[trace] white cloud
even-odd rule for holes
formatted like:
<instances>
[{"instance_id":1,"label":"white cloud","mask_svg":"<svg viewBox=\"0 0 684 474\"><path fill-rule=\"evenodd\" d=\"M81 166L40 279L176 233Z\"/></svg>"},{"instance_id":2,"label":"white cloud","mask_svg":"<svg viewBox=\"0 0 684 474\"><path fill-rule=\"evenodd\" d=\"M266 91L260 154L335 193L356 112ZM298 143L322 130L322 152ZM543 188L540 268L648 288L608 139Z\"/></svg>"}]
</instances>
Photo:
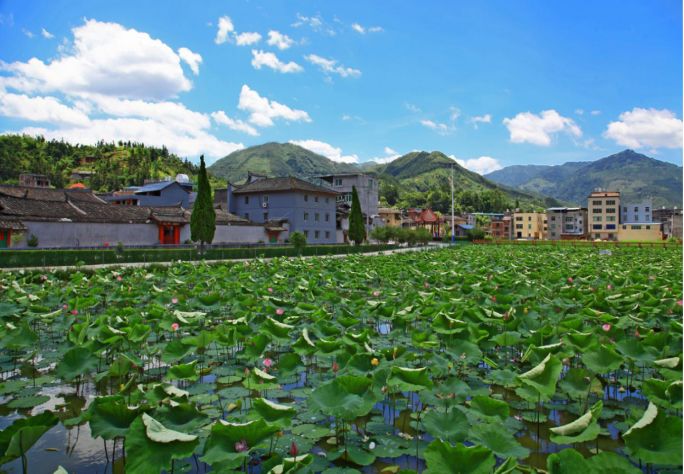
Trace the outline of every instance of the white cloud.
<instances>
[{"instance_id":1,"label":"white cloud","mask_svg":"<svg viewBox=\"0 0 684 474\"><path fill-rule=\"evenodd\" d=\"M268 38L267 43L268 45L277 47L279 50L284 50L289 48L296 42L288 36L279 32L275 30L268 31Z\"/></svg>"},{"instance_id":2,"label":"white cloud","mask_svg":"<svg viewBox=\"0 0 684 474\"><path fill-rule=\"evenodd\" d=\"M423 111L420 108L413 104L409 103L405 103L404 105L408 111L415 113L419 113Z\"/></svg>"},{"instance_id":3,"label":"white cloud","mask_svg":"<svg viewBox=\"0 0 684 474\"><path fill-rule=\"evenodd\" d=\"M38 122L45 122L59 125L76 126L87 126L90 121L87 115L81 111L67 106L63 104L53 97L31 97L22 94L0 93L0 115L28 120Z\"/></svg>"},{"instance_id":4,"label":"white cloud","mask_svg":"<svg viewBox=\"0 0 684 474\"><path fill-rule=\"evenodd\" d=\"M450 120L452 123L454 122L460 117L461 113L459 108L453 106L449 108L450 112Z\"/></svg>"},{"instance_id":5,"label":"white cloud","mask_svg":"<svg viewBox=\"0 0 684 474\"><path fill-rule=\"evenodd\" d=\"M674 112L666 109L659 110L655 109L634 108L630 111L626 111L619 115L619 121L610 122L604 136L611 139L621 145L633 148L681 148L683 139L682 130L683 124L682 120L677 118Z\"/></svg>"},{"instance_id":6,"label":"white cloud","mask_svg":"<svg viewBox=\"0 0 684 474\"><path fill-rule=\"evenodd\" d=\"M314 54L306 55L305 59L311 63L318 66L325 73L337 74L343 77L358 77L361 75L361 71L357 69L337 65L337 61L333 59L327 59Z\"/></svg>"},{"instance_id":7,"label":"white cloud","mask_svg":"<svg viewBox=\"0 0 684 474\"><path fill-rule=\"evenodd\" d=\"M449 157L456 161L461 166L480 175L484 175L503 168L502 164L497 159L487 156L465 160L460 159L450 154Z\"/></svg>"},{"instance_id":8,"label":"white cloud","mask_svg":"<svg viewBox=\"0 0 684 474\"><path fill-rule=\"evenodd\" d=\"M226 42L229 38L228 34L234 31L234 27L231 18L227 16L219 17L218 30L214 41L217 44L221 44Z\"/></svg>"},{"instance_id":9,"label":"white cloud","mask_svg":"<svg viewBox=\"0 0 684 474\"><path fill-rule=\"evenodd\" d=\"M590 113L591 115L596 116L601 114L601 111L599 110L592 110Z\"/></svg>"},{"instance_id":10,"label":"white cloud","mask_svg":"<svg viewBox=\"0 0 684 474\"><path fill-rule=\"evenodd\" d=\"M578 115L582 116L585 112L583 109L579 108L577 109L575 109L575 114Z\"/></svg>"},{"instance_id":11,"label":"white cloud","mask_svg":"<svg viewBox=\"0 0 684 474\"><path fill-rule=\"evenodd\" d=\"M297 21L292 24L293 27L298 28L304 26L310 27L313 31L326 34L327 35L332 36L336 35L336 31L326 23L323 19L321 15L309 16L305 16L298 13L297 16Z\"/></svg>"},{"instance_id":12,"label":"white cloud","mask_svg":"<svg viewBox=\"0 0 684 474\"><path fill-rule=\"evenodd\" d=\"M395 160L401 156L397 151L390 147L386 146L383 151L385 156L371 158L369 161L374 161L378 163L385 164Z\"/></svg>"},{"instance_id":13,"label":"white cloud","mask_svg":"<svg viewBox=\"0 0 684 474\"><path fill-rule=\"evenodd\" d=\"M71 48L64 48L66 53L48 63L34 57L26 62L0 63L0 68L14 75L0 77L0 85L26 92L61 92L65 94L86 97L91 94L100 94L145 99L161 99L175 96L181 92L191 90L192 83L185 77L180 64L181 59L171 48L160 40L151 38L147 33L125 28L118 24L87 20L84 24L73 29L74 40Z\"/></svg>"},{"instance_id":14,"label":"white cloud","mask_svg":"<svg viewBox=\"0 0 684 474\"><path fill-rule=\"evenodd\" d=\"M295 121L312 122L308 113L302 110L292 109L287 106L260 96L258 92L251 89L245 84L241 89L238 106L239 110L244 110L250 112L249 122L259 127L266 127L273 126L273 119L282 119L288 121Z\"/></svg>"},{"instance_id":15,"label":"white cloud","mask_svg":"<svg viewBox=\"0 0 684 474\"><path fill-rule=\"evenodd\" d=\"M261 69L262 65L268 67L282 73L295 73L302 72L303 68L299 64L292 62L285 63L279 60L279 58L273 53L260 50L252 50L253 57L251 63L255 69Z\"/></svg>"},{"instance_id":16,"label":"white cloud","mask_svg":"<svg viewBox=\"0 0 684 474\"><path fill-rule=\"evenodd\" d=\"M379 26L365 27L362 25L358 23L352 23L351 28L359 34L374 33L382 32L383 28Z\"/></svg>"},{"instance_id":17,"label":"white cloud","mask_svg":"<svg viewBox=\"0 0 684 474\"><path fill-rule=\"evenodd\" d=\"M572 119L562 116L556 111L552 109L543 111L538 115L528 112L519 113L514 118L504 118L503 123L508 128L510 135L510 141L514 143L529 143L542 146L550 146L552 139L552 135L563 132L577 138L582 136L582 132L580 128Z\"/></svg>"},{"instance_id":18,"label":"white cloud","mask_svg":"<svg viewBox=\"0 0 684 474\"><path fill-rule=\"evenodd\" d=\"M262 36L257 32L246 32L235 35L236 44L239 46L245 46L252 45L257 43L261 40Z\"/></svg>"},{"instance_id":19,"label":"white cloud","mask_svg":"<svg viewBox=\"0 0 684 474\"><path fill-rule=\"evenodd\" d=\"M23 28L22 29L22 33L27 37L30 39L34 38L34 33L27 29Z\"/></svg>"},{"instance_id":20,"label":"white cloud","mask_svg":"<svg viewBox=\"0 0 684 474\"><path fill-rule=\"evenodd\" d=\"M344 155L341 149L333 146L325 142L311 139L306 140L291 140L288 142L302 147L326 157L335 162L348 163L357 163L359 159L356 154Z\"/></svg>"},{"instance_id":21,"label":"white cloud","mask_svg":"<svg viewBox=\"0 0 684 474\"><path fill-rule=\"evenodd\" d=\"M194 53L189 49L184 47L178 48L178 54L181 59L187 64L195 75L199 75L199 66L202 62L202 57L199 53Z\"/></svg>"},{"instance_id":22,"label":"white cloud","mask_svg":"<svg viewBox=\"0 0 684 474\"><path fill-rule=\"evenodd\" d=\"M41 31L41 35L46 39L53 39L54 37L55 36L44 28L42 28Z\"/></svg>"},{"instance_id":23,"label":"white cloud","mask_svg":"<svg viewBox=\"0 0 684 474\"><path fill-rule=\"evenodd\" d=\"M256 128L241 120L231 118L226 115L224 111L218 111L211 114L212 119L217 123L227 126L231 130L244 132L252 136L258 136L259 133Z\"/></svg>"},{"instance_id":24,"label":"white cloud","mask_svg":"<svg viewBox=\"0 0 684 474\"><path fill-rule=\"evenodd\" d=\"M470 121L473 125L473 127L477 129L479 123L484 123L488 124L491 123L492 117L490 114L483 114L485 115L477 116L473 116L470 120Z\"/></svg>"},{"instance_id":25,"label":"white cloud","mask_svg":"<svg viewBox=\"0 0 684 474\"><path fill-rule=\"evenodd\" d=\"M390 147L386 146L385 148L384 146L384 153L387 155L396 155L397 153L395 150Z\"/></svg>"},{"instance_id":26,"label":"white cloud","mask_svg":"<svg viewBox=\"0 0 684 474\"><path fill-rule=\"evenodd\" d=\"M445 135L453 132L453 127L447 124L443 123L438 123L428 119L424 119L420 121L422 125L439 133L440 134Z\"/></svg>"}]
</instances>

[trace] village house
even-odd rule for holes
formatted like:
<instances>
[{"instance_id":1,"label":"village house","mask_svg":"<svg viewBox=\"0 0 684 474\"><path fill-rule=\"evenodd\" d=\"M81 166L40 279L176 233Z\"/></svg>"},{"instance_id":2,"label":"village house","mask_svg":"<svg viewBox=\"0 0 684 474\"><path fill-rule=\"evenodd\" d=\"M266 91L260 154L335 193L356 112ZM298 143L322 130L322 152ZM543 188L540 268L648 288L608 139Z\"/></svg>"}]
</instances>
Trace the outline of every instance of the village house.
<instances>
[{"instance_id":1,"label":"village house","mask_svg":"<svg viewBox=\"0 0 684 474\"><path fill-rule=\"evenodd\" d=\"M403 222L402 211L397 208L379 208L378 213L381 219L385 226L392 227L401 227Z\"/></svg>"},{"instance_id":2,"label":"village house","mask_svg":"<svg viewBox=\"0 0 684 474\"><path fill-rule=\"evenodd\" d=\"M663 207L659 209L654 209L652 213L653 221L661 224L664 238L676 238L682 241L682 209L678 209L677 207L671 208L667 208Z\"/></svg>"},{"instance_id":3,"label":"village house","mask_svg":"<svg viewBox=\"0 0 684 474\"><path fill-rule=\"evenodd\" d=\"M617 237L620 213L620 193L613 191L605 191L598 188L588 196L588 235L591 240L607 240L618 241Z\"/></svg>"},{"instance_id":4,"label":"village house","mask_svg":"<svg viewBox=\"0 0 684 474\"><path fill-rule=\"evenodd\" d=\"M546 210L547 227L548 229L546 238L549 240L580 240L586 238L587 208L574 207L554 207Z\"/></svg>"},{"instance_id":5,"label":"village house","mask_svg":"<svg viewBox=\"0 0 684 474\"><path fill-rule=\"evenodd\" d=\"M113 193L104 197L105 200L113 204L123 205L146 206L181 206L185 208L190 208L194 202L196 195L192 190L192 184L185 175L180 175L174 180L167 180L163 181L146 183L142 186L134 186Z\"/></svg>"},{"instance_id":6,"label":"village house","mask_svg":"<svg viewBox=\"0 0 684 474\"><path fill-rule=\"evenodd\" d=\"M247 182L240 186L229 185L226 194L227 208L232 213L256 223L265 224L272 230L268 238L268 242L280 242L285 239L280 233L283 228L280 224L287 222L289 232L302 231L310 244L331 244L337 242L337 226L336 213L338 193L329 188L316 185L304 180L292 177L270 178L249 174Z\"/></svg>"},{"instance_id":7,"label":"village house","mask_svg":"<svg viewBox=\"0 0 684 474\"><path fill-rule=\"evenodd\" d=\"M546 213L538 212L521 212L517 211L513 213L513 219L512 238L515 239L540 240L545 238L547 231L547 218Z\"/></svg>"},{"instance_id":8,"label":"village house","mask_svg":"<svg viewBox=\"0 0 684 474\"><path fill-rule=\"evenodd\" d=\"M328 187L337 193L338 210L341 211L340 221L342 234L346 236L348 232L348 220L344 219L345 210L351 208L352 196L352 191L355 186L360 206L366 229L367 235L377 225L383 225L379 212L378 206L379 196L379 181L374 175L363 173L340 173L338 174L320 175L310 179L310 182L324 187Z\"/></svg>"},{"instance_id":9,"label":"village house","mask_svg":"<svg viewBox=\"0 0 684 474\"><path fill-rule=\"evenodd\" d=\"M433 239L439 240L443 237L445 219L438 213L434 212L430 209L420 209L412 208L407 210L407 217L404 221L404 226L412 228L422 228L429 231Z\"/></svg>"}]
</instances>

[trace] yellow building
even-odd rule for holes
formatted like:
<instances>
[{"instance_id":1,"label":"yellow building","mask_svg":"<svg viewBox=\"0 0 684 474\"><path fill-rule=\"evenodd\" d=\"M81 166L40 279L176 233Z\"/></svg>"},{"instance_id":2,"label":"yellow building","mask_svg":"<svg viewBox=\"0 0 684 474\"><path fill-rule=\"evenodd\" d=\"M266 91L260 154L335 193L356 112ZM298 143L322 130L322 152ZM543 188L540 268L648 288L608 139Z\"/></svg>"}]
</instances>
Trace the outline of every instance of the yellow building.
<instances>
[{"instance_id":1,"label":"yellow building","mask_svg":"<svg viewBox=\"0 0 684 474\"><path fill-rule=\"evenodd\" d=\"M516 212L513 214L512 233L512 239L518 239L539 240L545 238L547 230L547 218L546 213L534 212Z\"/></svg>"},{"instance_id":2,"label":"yellow building","mask_svg":"<svg viewBox=\"0 0 684 474\"><path fill-rule=\"evenodd\" d=\"M619 241L637 241L641 242L650 241L662 241L662 234L660 228L660 223L626 223L619 226L617 237Z\"/></svg>"},{"instance_id":3,"label":"yellow building","mask_svg":"<svg viewBox=\"0 0 684 474\"><path fill-rule=\"evenodd\" d=\"M378 213L380 217L384 222L386 226L393 227L401 227L403 219L401 210L396 208L379 208Z\"/></svg>"},{"instance_id":4,"label":"yellow building","mask_svg":"<svg viewBox=\"0 0 684 474\"><path fill-rule=\"evenodd\" d=\"M618 234L620 210L620 193L615 191L604 191L599 189L591 193L588 198L588 229L587 233L589 240L618 240Z\"/></svg>"}]
</instances>

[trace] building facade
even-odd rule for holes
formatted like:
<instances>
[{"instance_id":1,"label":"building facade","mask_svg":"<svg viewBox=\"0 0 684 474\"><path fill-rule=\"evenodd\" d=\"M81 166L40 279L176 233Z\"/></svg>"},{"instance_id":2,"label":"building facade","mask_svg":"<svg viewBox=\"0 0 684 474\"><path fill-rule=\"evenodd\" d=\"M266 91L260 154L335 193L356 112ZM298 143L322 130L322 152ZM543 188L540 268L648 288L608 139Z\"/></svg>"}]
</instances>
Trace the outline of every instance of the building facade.
<instances>
[{"instance_id":1,"label":"building facade","mask_svg":"<svg viewBox=\"0 0 684 474\"><path fill-rule=\"evenodd\" d=\"M378 213L380 218L383 222L385 226L392 227L401 227L403 219L401 210L396 208L378 208Z\"/></svg>"},{"instance_id":2,"label":"building facade","mask_svg":"<svg viewBox=\"0 0 684 474\"><path fill-rule=\"evenodd\" d=\"M338 193L330 189L296 178L264 178L250 175L247 183L241 186L229 186L227 192L227 205L230 212L252 222L263 224L288 222L289 232L301 231L305 236L310 244L329 244L337 242L336 231L336 204ZM278 236L269 236L269 242L277 242L282 239Z\"/></svg>"},{"instance_id":3,"label":"building facade","mask_svg":"<svg viewBox=\"0 0 684 474\"><path fill-rule=\"evenodd\" d=\"M493 239L498 240L510 240L512 235L512 216L506 215L500 218L492 218L490 224L490 234Z\"/></svg>"},{"instance_id":4,"label":"building facade","mask_svg":"<svg viewBox=\"0 0 684 474\"><path fill-rule=\"evenodd\" d=\"M550 240L577 240L586 238L587 208L580 208L555 207L547 209L546 215L547 223L547 231L546 238Z\"/></svg>"},{"instance_id":5,"label":"building facade","mask_svg":"<svg viewBox=\"0 0 684 474\"><path fill-rule=\"evenodd\" d=\"M682 209L678 209L677 207L669 208L662 207L662 208L653 210L652 214L654 222L658 222L662 224L662 231L665 238L676 238L682 240Z\"/></svg>"},{"instance_id":6,"label":"building facade","mask_svg":"<svg viewBox=\"0 0 684 474\"><path fill-rule=\"evenodd\" d=\"M547 218L545 213L535 212L513 212L512 227L512 239L518 239L537 240L544 239L547 231Z\"/></svg>"},{"instance_id":7,"label":"building facade","mask_svg":"<svg viewBox=\"0 0 684 474\"><path fill-rule=\"evenodd\" d=\"M652 203L650 200L639 203L622 203L620 218L620 223L638 223L653 222L653 213Z\"/></svg>"},{"instance_id":8,"label":"building facade","mask_svg":"<svg viewBox=\"0 0 684 474\"><path fill-rule=\"evenodd\" d=\"M337 202L351 204L352 198L352 190L355 186L366 226L367 234L371 230L375 222L380 222L378 209L379 193L379 181L375 176L363 173L342 173L336 174L318 176L317 179L321 181L321 185L329 187L337 193Z\"/></svg>"},{"instance_id":9,"label":"building facade","mask_svg":"<svg viewBox=\"0 0 684 474\"><path fill-rule=\"evenodd\" d=\"M588 213L587 217L588 223L588 229L587 233L590 240L609 240L614 241L619 240L617 236L620 223L620 193L616 191L604 191L599 189L588 195Z\"/></svg>"},{"instance_id":10,"label":"building facade","mask_svg":"<svg viewBox=\"0 0 684 474\"><path fill-rule=\"evenodd\" d=\"M162 181L129 188L116 192L109 196L105 196L105 200L113 204L143 206L151 207L180 206L186 208L190 208L194 202L195 195L192 191L192 184L175 181Z\"/></svg>"},{"instance_id":11,"label":"building facade","mask_svg":"<svg viewBox=\"0 0 684 474\"><path fill-rule=\"evenodd\" d=\"M661 225L658 223L621 223L618 232L618 241L637 241L641 242L646 241L660 241L663 237L660 229Z\"/></svg>"}]
</instances>

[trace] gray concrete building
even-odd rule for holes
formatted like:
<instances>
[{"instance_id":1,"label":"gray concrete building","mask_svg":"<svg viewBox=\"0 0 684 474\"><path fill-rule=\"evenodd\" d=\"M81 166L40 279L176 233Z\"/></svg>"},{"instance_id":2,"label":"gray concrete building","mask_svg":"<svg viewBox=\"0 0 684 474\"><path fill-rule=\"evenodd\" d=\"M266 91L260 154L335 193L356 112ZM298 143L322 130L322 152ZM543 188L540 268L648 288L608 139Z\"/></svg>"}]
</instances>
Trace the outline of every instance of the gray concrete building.
<instances>
[{"instance_id":1,"label":"gray concrete building","mask_svg":"<svg viewBox=\"0 0 684 474\"><path fill-rule=\"evenodd\" d=\"M621 203L620 223L648 223L653 222L653 214L652 201L648 200L638 203Z\"/></svg>"},{"instance_id":2,"label":"gray concrete building","mask_svg":"<svg viewBox=\"0 0 684 474\"><path fill-rule=\"evenodd\" d=\"M367 233L376 225L383 225L382 219L380 218L378 210L379 192L379 180L373 175L362 173L341 173L339 174L322 175L317 177L320 181L322 185L327 186L338 193L336 201L340 204L346 204L351 206L352 196L352 188L356 187L361 209L366 225Z\"/></svg>"},{"instance_id":3,"label":"gray concrete building","mask_svg":"<svg viewBox=\"0 0 684 474\"><path fill-rule=\"evenodd\" d=\"M169 181L150 183L140 186L130 187L122 191L116 192L111 195L104 197L109 203L116 204L155 207L172 206L181 206L185 208L190 208L194 202L195 195L192 191L192 183L187 182Z\"/></svg>"},{"instance_id":4,"label":"gray concrete building","mask_svg":"<svg viewBox=\"0 0 684 474\"><path fill-rule=\"evenodd\" d=\"M309 244L331 244L337 242L336 231L336 202L338 193L332 189L314 184L294 177L267 178L250 174L246 184L239 186L229 185L226 194L227 204L229 212L259 224L266 225L272 229L280 229L280 224L287 223L289 232L299 231L305 234ZM279 231L273 230L269 236L268 242L281 242L283 238Z\"/></svg>"},{"instance_id":5,"label":"gray concrete building","mask_svg":"<svg viewBox=\"0 0 684 474\"><path fill-rule=\"evenodd\" d=\"M552 240L574 240L585 239L587 232L587 208L582 208L554 207L546 210L547 220L547 239Z\"/></svg>"}]
</instances>

